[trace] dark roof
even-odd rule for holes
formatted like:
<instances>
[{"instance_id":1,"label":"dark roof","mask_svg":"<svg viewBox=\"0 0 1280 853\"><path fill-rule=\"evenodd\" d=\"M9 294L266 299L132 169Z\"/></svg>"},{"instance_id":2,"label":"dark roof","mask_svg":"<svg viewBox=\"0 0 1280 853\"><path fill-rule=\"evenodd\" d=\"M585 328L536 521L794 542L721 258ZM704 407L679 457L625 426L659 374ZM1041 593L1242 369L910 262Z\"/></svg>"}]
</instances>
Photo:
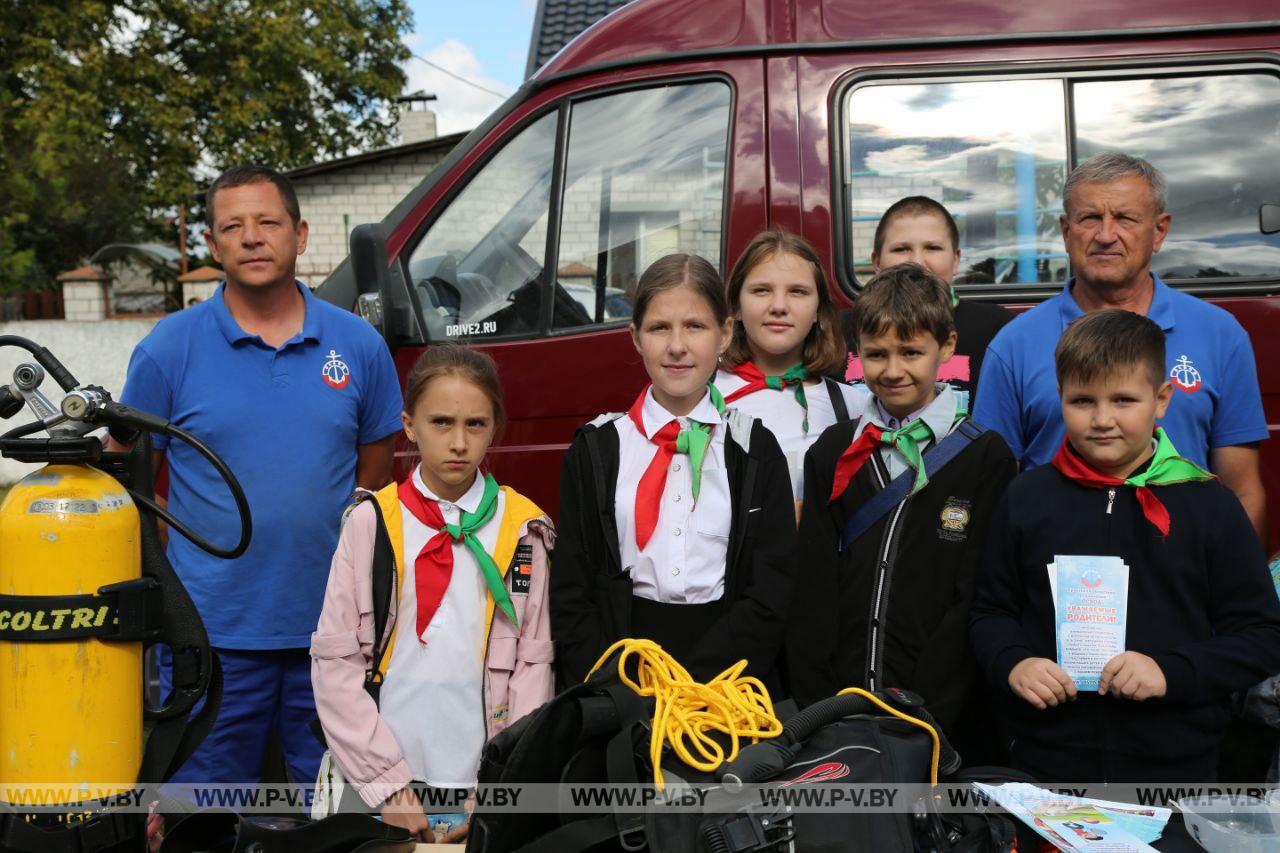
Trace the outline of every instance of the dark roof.
<instances>
[{"instance_id":1,"label":"dark roof","mask_svg":"<svg viewBox=\"0 0 1280 853\"><path fill-rule=\"evenodd\" d=\"M434 150L438 150L445 155L459 142L464 138L465 133L456 133L427 140L381 149L323 162L311 164L294 169L285 173L291 179L303 178L389 158Z\"/></svg>"},{"instance_id":2,"label":"dark roof","mask_svg":"<svg viewBox=\"0 0 1280 853\"><path fill-rule=\"evenodd\" d=\"M626 4L630 0L538 0L526 70L526 79L571 40L601 18Z\"/></svg>"}]
</instances>

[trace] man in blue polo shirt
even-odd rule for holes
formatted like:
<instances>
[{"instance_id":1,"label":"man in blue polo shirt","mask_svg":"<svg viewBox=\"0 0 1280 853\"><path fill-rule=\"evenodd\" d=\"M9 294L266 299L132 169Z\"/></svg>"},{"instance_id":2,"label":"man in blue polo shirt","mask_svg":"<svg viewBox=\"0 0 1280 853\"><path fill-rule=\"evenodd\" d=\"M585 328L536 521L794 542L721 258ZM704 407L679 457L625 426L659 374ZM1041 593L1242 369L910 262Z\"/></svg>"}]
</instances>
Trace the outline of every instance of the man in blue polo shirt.
<instances>
[{"instance_id":1,"label":"man in blue polo shirt","mask_svg":"<svg viewBox=\"0 0 1280 853\"><path fill-rule=\"evenodd\" d=\"M225 282L211 299L163 319L133 352L122 398L124 403L166 418L202 439L227 463L242 485L252 512L253 536L248 552L232 562L214 558L171 531L167 555L197 604L224 670L224 696L214 730L174 777L176 781L225 783L258 781L271 730L278 729L291 775L298 782L314 781L323 750L308 728L315 715L310 679L309 643L319 615L343 510L355 485L376 489L390 481L394 436L401 428L402 399L396 370L381 336L359 317L317 299L295 277L297 258L306 249L307 227L289 180L270 169L248 166L225 171L208 190L206 243L225 272ZM157 436L154 449L169 460L169 510L217 545L228 547L238 539L239 518L228 492L211 466L184 443Z\"/></svg>"},{"instance_id":2,"label":"man in blue polo shirt","mask_svg":"<svg viewBox=\"0 0 1280 853\"><path fill-rule=\"evenodd\" d=\"M1065 435L1054 369L1054 350L1066 325L1085 312L1117 307L1147 316L1160 325L1167 337L1168 376L1174 386L1174 399L1160 424L1183 455L1210 469L1237 494L1264 542L1266 498L1260 474L1258 442L1268 438L1251 343L1231 313L1167 286L1150 269L1152 255L1159 250L1171 226L1164 176L1144 159L1105 152L1078 166L1066 181L1061 229L1075 276L1058 295L1020 315L1001 330L987 349L974 416L977 422L1002 434L1025 469L1049 462Z\"/></svg>"}]
</instances>

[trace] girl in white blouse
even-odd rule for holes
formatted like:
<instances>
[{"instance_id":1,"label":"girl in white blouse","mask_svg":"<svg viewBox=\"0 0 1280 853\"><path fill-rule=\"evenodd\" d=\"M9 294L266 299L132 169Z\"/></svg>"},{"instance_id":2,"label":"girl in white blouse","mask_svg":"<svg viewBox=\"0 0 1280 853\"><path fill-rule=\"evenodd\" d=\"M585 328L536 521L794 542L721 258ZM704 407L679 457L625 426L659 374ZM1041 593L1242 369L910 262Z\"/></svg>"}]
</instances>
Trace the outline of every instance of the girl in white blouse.
<instances>
[{"instance_id":1,"label":"girl in white blouse","mask_svg":"<svg viewBox=\"0 0 1280 853\"><path fill-rule=\"evenodd\" d=\"M738 259L728 280L728 302L735 322L731 341L714 382L729 403L762 420L775 436L786 457L797 504L802 495L804 454L829 425L859 418L867 400L866 392L832 378L843 373L846 357L845 343L827 278L814 249L803 238L783 231L765 231L755 237Z\"/></svg>"},{"instance_id":2,"label":"girl in white blouse","mask_svg":"<svg viewBox=\"0 0 1280 853\"><path fill-rule=\"evenodd\" d=\"M561 523L551 584L551 614L561 686L581 681L605 648L621 638L642 637L657 641L695 676L706 681L741 659L749 660L748 672L772 682L784 618L792 594L794 519L786 463L773 435L756 419L727 407L710 380L733 332L723 283L714 267L701 257L681 254L660 258L641 276L634 298L631 334L650 379L628 412L604 415L579 430L562 466Z\"/></svg>"}]
</instances>

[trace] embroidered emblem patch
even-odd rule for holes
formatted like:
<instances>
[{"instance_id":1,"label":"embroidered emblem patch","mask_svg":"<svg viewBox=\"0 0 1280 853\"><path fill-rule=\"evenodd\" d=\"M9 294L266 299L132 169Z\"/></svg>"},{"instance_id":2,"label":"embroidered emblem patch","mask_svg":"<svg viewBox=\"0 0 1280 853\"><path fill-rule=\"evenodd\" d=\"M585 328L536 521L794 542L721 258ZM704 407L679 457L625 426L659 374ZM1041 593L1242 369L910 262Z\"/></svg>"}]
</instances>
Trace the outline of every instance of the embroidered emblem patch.
<instances>
[{"instance_id":1,"label":"embroidered emblem patch","mask_svg":"<svg viewBox=\"0 0 1280 853\"><path fill-rule=\"evenodd\" d=\"M340 389L346 387L350 380L350 369L335 350L331 349L328 354L329 358L323 365L322 374L324 380L331 388Z\"/></svg>"},{"instance_id":2,"label":"embroidered emblem patch","mask_svg":"<svg viewBox=\"0 0 1280 853\"><path fill-rule=\"evenodd\" d=\"M938 530L939 537L946 541L961 542L967 539L967 526L971 519L970 502L953 497L948 497L940 514L940 526Z\"/></svg>"},{"instance_id":3,"label":"embroidered emblem patch","mask_svg":"<svg viewBox=\"0 0 1280 853\"><path fill-rule=\"evenodd\" d=\"M1193 393L1199 390L1202 385L1202 376L1193 363L1187 356L1181 355L1177 360L1169 375L1174 385L1184 392Z\"/></svg>"}]
</instances>

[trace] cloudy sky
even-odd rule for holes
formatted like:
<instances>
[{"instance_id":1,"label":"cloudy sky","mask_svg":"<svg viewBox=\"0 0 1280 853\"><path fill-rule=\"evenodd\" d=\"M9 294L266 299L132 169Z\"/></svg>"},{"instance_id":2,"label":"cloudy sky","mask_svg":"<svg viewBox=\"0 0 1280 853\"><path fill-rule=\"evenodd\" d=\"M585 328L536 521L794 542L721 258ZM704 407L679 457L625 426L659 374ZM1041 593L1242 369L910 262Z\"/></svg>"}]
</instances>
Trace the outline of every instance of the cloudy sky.
<instances>
[{"instance_id":1,"label":"cloudy sky","mask_svg":"<svg viewBox=\"0 0 1280 853\"><path fill-rule=\"evenodd\" d=\"M408 78L407 91L421 91L438 97L433 107L438 116L438 133L445 134L472 129L518 87L523 79L537 0L409 0L414 16L414 32L406 37L406 43L418 58L411 58L405 69Z\"/></svg>"}]
</instances>

